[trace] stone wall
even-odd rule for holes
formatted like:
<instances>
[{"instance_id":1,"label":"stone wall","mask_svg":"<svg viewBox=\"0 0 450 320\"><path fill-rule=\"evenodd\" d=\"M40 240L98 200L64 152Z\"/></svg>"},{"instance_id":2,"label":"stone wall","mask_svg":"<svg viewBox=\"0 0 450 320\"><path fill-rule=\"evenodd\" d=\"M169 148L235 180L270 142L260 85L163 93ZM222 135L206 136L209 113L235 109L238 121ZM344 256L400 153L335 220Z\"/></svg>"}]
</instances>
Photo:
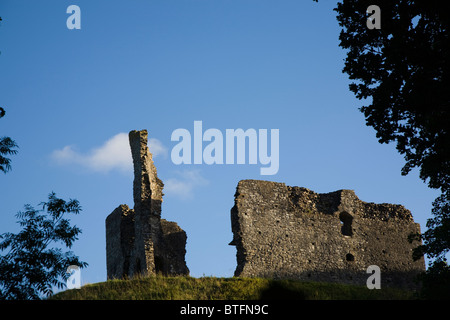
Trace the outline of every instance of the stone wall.
<instances>
[{"instance_id":1,"label":"stone wall","mask_svg":"<svg viewBox=\"0 0 450 320\"><path fill-rule=\"evenodd\" d=\"M352 190L341 190L329 193L319 194L305 188L287 186L283 183L254 180L243 180L238 183L235 195L235 204L231 211L231 223L233 235L232 245L237 247L235 276L281 278L347 283L365 285L369 275L365 272L370 265L377 265L381 270L381 286L415 287L414 278L420 272L425 270L424 260L412 261L412 250L420 243L408 241L408 235L420 232L420 226L414 222L411 212L401 205L368 203L360 200ZM159 179L147 144L148 134L146 130L129 132L129 137L134 167L133 196L135 208L131 209L126 205L119 205L106 219L107 279L130 277L137 274L150 275L157 273L176 275L189 275L185 260L187 234L175 223L160 218L164 183Z\"/></svg>"},{"instance_id":2,"label":"stone wall","mask_svg":"<svg viewBox=\"0 0 450 320\"><path fill-rule=\"evenodd\" d=\"M190 274L185 262L185 247L187 238L186 234L175 222L171 222L161 219L161 209L164 184L159 178L147 145L148 135L146 130L140 131L130 131L129 137L134 169L133 193L134 203L134 209L130 209L127 205L119 205L106 219L106 235L107 275L108 279L130 277L137 274L148 275L159 273L176 275L181 274Z\"/></svg>"},{"instance_id":3,"label":"stone wall","mask_svg":"<svg viewBox=\"0 0 450 320\"><path fill-rule=\"evenodd\" d=\"M315 281L338 282L365 285L370 274L365 273L369 265L380 266L382 286L415 287L414 277L421 271L425 270L424 260L412 261L412 251L419 243L409 243L408 238L409 233L420 232L420 226L414 222L411 213L401 205L367 203L360 200L352 190L344 190L323 194L318 194L305 188L287 186L281 183L253 180L243 180L238 183L235 196L235 204L231 211L231 218L233 237L231 244L237 247L237 266L234 276L252 277L289 278Z\"/></svg>"}]
</instances>

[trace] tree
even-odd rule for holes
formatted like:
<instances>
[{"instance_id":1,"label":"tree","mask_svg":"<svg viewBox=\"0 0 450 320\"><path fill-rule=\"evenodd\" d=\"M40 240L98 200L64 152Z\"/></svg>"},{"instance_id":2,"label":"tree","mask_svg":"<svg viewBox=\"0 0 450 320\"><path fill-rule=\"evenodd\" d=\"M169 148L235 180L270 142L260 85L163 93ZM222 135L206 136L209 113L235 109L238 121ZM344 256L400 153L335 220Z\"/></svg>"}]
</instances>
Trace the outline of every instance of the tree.
<instances>
[{"instance_id":1,"label":"tree","mask_svg":"<svg viewBox=\"0 0 450 320\"><path fill-rule=\"evenodd\" d=\"M16 143L11 138L7 137L4 137L0 138L0 171L2 171L5 173L11 170L10 159L3 156L9 155L16 154L18 150L14 150L14 148L18 147ZM0 118L1 118L5 115L5 111L1 106L0 108ZM2 22L2 18L0 16L0 23Z\"/></svg>"},{"instance_id":2,"label":"tree","mask_svg":"<svg viewBox=\"0 0 450 320\"><path fill-rule=\"evenodd\" d=\"M1 138L0 139L0 171L2 171L5 173L11 170L10 159L5 157L7 155L12 155L17 153L18 152L14 148L18 147L16 143L11 138L7 137L3 137ZM0 118L2 118L5 114L5 113L4 109L0 107Z\"/></svg>"},{"instance_id":3,"label":"tree","mask_svg":"<svg viewBox=\"0 0 450 320\"><path fill-rule=\"evenodd\" d=\"M435 0L344 0L336 5L337 19L342 29L340 36L340 46L348 51L343 70L353 82L348 87L364 104L360 109L365 116L367 125L373 127L380 143L395 142L398 152L404 156L406 162L401 172L404 176L414 168L418 168L420 177L431 188L440 190L441 194L434 202L432 213L434 218L428 220L428 230L419 237L424 240L423 245L416 250L415 257L424 254L435 260L435 268L446 265L445 255L450 249L450 94L450 12L442 8L442 2ZM381 10L381 29L369 29L366 23L368 16L366 10L371 5L377 5ZM444 270L442 274L450 274Z\"/></svg>"},{"instance_id":4,"label":"tree","mask_svg":"<svg viewBox=\"0 0 450 320\"><path fill-rule=\"evenodd\" d=\"M51 193L48 198L48 202L41 203L43 210L37 210L29 205L25 205L25 211L17 213L18 222L23 229L17 234L7 233L0 235L0 250L8 252L0 257L0 299L39 299L43 296L52 295L54 286L60 289L65 288L67 277L66 270L71 265L76 265L81 268L86 267L87 263L82 261L70 251L65 252L57 246L71 248L81 231L77 226L70 226L70 221L63 216L67 213L79 214L81 208L77 200L65 201L56 197L55 193Z\"/></svg>"}]
</instances>

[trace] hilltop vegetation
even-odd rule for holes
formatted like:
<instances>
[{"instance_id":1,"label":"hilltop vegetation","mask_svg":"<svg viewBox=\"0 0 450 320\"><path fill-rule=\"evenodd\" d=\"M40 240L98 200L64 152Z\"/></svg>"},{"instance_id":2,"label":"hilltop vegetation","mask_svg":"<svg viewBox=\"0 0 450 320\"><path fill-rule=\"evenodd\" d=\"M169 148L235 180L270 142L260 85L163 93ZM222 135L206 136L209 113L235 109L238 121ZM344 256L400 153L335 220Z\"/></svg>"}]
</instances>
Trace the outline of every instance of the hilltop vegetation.
<instances>
[{"instance_id":1,"label":"hilltop vegetation","mask_svg":"<svg viewBox=\"0 0 450 320\"><path fill-rule=\"evenodd\" d=\"M321 300L366 300L370 299L397 300L413 299L416 297L414 292L390 288L384 288L380 290L370 290L363 286L358 286L330 283L305 282L290 280L276 280L257 278L227 278L205 277L197 278L185 276L174 276L168 277L159 275L148 277L139 277L128 280L114 280L86 285L79 289L66 290L51 297L52 300L249 300L272 299Z\"/></svg>"}]
</instances>

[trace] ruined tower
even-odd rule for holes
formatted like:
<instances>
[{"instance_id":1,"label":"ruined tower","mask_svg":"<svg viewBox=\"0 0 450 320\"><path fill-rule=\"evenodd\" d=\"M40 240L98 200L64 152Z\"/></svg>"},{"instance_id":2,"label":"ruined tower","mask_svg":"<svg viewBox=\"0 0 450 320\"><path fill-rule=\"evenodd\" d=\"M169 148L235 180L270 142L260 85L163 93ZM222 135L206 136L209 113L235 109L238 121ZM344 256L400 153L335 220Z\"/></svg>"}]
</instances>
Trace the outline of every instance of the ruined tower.
<instances>
[{"instance_id":1,"label":"ruined tower","mask_svg":"<svg viewBox=\"0 0 450 320\"><path fill-rule=\"evenodd\" d=\"M161 219L161 209L163 193L163 182L158 178L156 169L147 145L148 135L147 130L130 131L129 139L134 168L134 178L133 187L134 209L130 209L127 205L119 205L106 219L106 241L107 263L107 279L129 277L136 274L149 275L158 273L169 274L190 274L185 262L186 233L175 223Z\"/></svg>"},{"instance_id":2,"label":"ruined tower","mask_svg":"<svg viewBox=\"0 0 450 320\"><path fill-rule=\"evenodd\" d=\"M415 287L415 276L425 269L424 258L413 262L412 251L420 243L408 241L408 234L421 232L419 224L415 223L409 210L400 205L367 203L360 200L352 190L341 190L329 193L319 194L305 188L287 186L283 183L253 180L243 180L238 183L235 196L235 204L231 211L231 219L233 239L230 244L237 247L237 265L234 276L254 277L287 278L314 281L335 282L365 285L368 278L367 268L373 264L381 269L381 286L403 287L410 288Z\"/></svg>"}]
</instances>

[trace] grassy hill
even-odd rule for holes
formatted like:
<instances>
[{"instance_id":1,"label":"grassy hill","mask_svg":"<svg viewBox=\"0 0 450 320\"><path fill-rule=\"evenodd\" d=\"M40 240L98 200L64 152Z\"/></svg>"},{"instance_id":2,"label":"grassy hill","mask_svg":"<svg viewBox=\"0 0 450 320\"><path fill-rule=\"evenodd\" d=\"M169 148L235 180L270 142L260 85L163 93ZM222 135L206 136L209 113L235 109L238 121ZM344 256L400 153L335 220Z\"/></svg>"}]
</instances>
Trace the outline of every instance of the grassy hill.
<instances>
[{"instance_id":1,"label":"grassy hill","mask_svg":"<svg viewBox=\"0 0 450 320\"><path fill-rule=\"evenodd\" d=\"M154 276L143 278L136 278L128 280L111 280L104 282L86 285L79 289L66 290L51 297L52 300L175 300L245 300L278 299L325 300L366 300L371 299L400 300L415 299L413 292L390 288L383 288L379 290L370 290L365 287L330 283L305 282L290 280L276 280L256 278L226 278L206 277L198 278L182 276L173 277L159 276Z\"/></svg>"}]
</instances>

